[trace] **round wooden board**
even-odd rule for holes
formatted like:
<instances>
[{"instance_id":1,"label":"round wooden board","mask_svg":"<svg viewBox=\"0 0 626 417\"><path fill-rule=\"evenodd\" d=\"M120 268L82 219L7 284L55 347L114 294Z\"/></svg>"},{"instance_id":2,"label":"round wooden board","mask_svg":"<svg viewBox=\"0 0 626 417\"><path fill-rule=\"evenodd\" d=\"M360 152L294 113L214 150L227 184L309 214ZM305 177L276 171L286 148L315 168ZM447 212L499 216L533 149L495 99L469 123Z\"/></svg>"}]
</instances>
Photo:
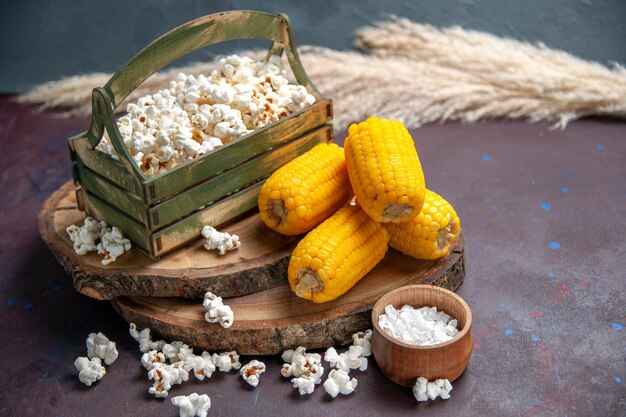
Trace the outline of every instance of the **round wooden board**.
<instances>
[{"instance_id":1,"label":"round wooden board","mask_svg":"<svg viewBox=\"0 0 626 417\"><path fill-rule=\"evenodd\" d=\"M198 239L155 262L134 249L120 257L117 261L107 266L101 265L101 259L95 252L80 256L75 253L65 229L70 224L82 225L85 213L77 209L74 186L71 181L62 186L46 200L39 214L39 230L43 239L72 278L75 289L82 294L101 300L107 300L122 296L185 297L202 297L207 290L225 297L245 295L275 287L286 282L288 260L297 239L275 233L264 225L256 213L230 223L224 229L240 236L242 247L221 257L216 251L208 251L203 248L203 239Z\"/></svg>"},{"instance_id":2,"label":"round wooden board","mask_svg":"<svg viewBox=\"0 0 626 417\"><path fill-rule=\"evenodd\" d=\"M126 321L135 323L141 328L148 327L167 340L181 340L191 346L212 352L234 350L241 354L258 355L276 354L294 347L322 348L350 343L352 333L372 327L370 315L374 303L380 296L397 287L412 284L432 284L456 291L463 281L465 272L463 246L462 236L446 258L436 261L421 261L410 258L394 250L390 250L383 261L346 294L329 303L317 304L298 298L286 284L254 294L226 299L225 303L231 306L236 320L230 329L224 329L218 324L207 323L204 319L205 310L200 301L176 298L122 297L111 302Z\"/></svg>"},{"instance_id":3,"label":"round wooden board","mask_svg":"<svg viewBox=\"0 0 626 417\"><path fill-rule=\"evenodd\" d=\"M282 236L266 228L254 214L229 224L227 230L240 236L243 242L241 248L223 257L203 249L200 239L154 262L133 249L109 266L102 266L97 254L75 255L65 229L71 223L81 224L85 214L77 210L73 183L66 183L45 202L39 216L40 234L73 279L75 288L81 293L97 299L111 299L115 308L129 322L134 322L141 328L148 327L168 341L181 340L193 347L210 351L235 350L241 354L259 355L274 354L299 346L322 348L348 343L353 333L371 327L370 313L373 305L380 296L400 286L420 283L437 285L454 291L462 284L465 274L463 240L462 235L447 257L436 261L417 260L390 249L382 262L345 295L330 303L316 304L299 298L292 293L286 282L286 266L296 238ZM225 302L233 308L236 321L230 329L223 329L220 325L207 323L204 319L205 311L199 299L208 290L227 298Z\"/></svg>"}]
</instances>

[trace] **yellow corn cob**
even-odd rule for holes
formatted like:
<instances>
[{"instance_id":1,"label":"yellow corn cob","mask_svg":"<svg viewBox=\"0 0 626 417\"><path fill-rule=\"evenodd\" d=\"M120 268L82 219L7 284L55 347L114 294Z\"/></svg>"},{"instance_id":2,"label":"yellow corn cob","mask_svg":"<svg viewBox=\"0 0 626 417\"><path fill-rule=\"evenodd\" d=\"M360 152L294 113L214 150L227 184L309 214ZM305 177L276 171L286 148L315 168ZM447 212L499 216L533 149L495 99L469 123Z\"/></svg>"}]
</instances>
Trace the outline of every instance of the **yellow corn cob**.
<instances>
[{"instance_id":1,"label":"yellow corn cob","mask_svg":"<svg viewBox=\"0 0 626 417\"><path fill-rule=\"evenodd\" d=\"M418 215L423 203L425 186L424 176L415 146L409 132L401 122L371 117L367 121L351 125L349 129L349 135L345 142L345 156L351 183L359 203L367 214L374 220L386 223L407 221Z\"/></svg>"},{"instance_id":2,"label":"yellow corn cob","mask_svg":"<svg viewBox=\"0 0 626 417\"><path fill-rule=\"evenodd\" d=\"M324 144L319 145L280 168L271 175L259 191L258 204L261 218L266 225L274 230L287 235L295 235L307 232L315 227L334 213L353 196L348 177L343 149L335 144Z\"/></svg>"},{"instance_id":3,"label":"yellow corn cob","mask_svg":"<svg viewBox=\"0 0 626 417\"><path fill-rule=\"evenodd\" d=\"M415 218L407 222L387 225L390 237L389 245L407 255L420 259L436 259L446 256L460 234L460 221L453 207L442 197L430 190L426 190L424 203L419 215Z\"/></svg>"},{"instance_id":4,"label":"yellow corn cob","mask_svg":"<svg viewBox=\"0 0 626 417\"><path fill-rule=\"evenodd\" d=\"M374 221L357 205L346 205L310 232L299 242L291 256L288 271L288 277L291 288L299 297L318 303L330 301L345 293L381 261L388 249L388 231L379 223Z\"/></svg>"}]
</instances>

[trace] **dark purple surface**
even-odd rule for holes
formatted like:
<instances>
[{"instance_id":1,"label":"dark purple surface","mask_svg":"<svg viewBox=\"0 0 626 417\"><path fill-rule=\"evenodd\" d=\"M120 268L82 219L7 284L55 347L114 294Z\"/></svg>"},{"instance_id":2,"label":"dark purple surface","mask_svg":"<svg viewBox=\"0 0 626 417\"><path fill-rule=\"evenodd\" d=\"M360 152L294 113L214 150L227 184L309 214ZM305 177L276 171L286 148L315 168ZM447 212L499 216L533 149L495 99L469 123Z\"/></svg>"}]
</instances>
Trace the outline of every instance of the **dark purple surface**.
<instances>
[{"instance_id":1,"label":"dark purple surface","mask_svg":"<svg viewBox=\"0 0 626 417\"><path fill-rule=\"evenodd\" d=\"M213 405L208 415L302 415L384 415L626 416L625 286L626 282L626 123L610 120L585 120L573 123L565 130L550 130L548 124L500 121L467 125L454 123L427 126L414 132L429 187L442 194L457 208L465 233L467 277L458 293L469 302L474 314L474 351L467 371L455 382L451 400L417 404L410 390L389 382L372 362L366 373L352 371L360 382L354 395L331 400L319 386L311 396L301 397L279 373L280 358L264 357L268 369L257 389L250 389L237 374L216 374L207 382L190 382L172 389L170 396L194 392L210 394ZM128 335L127 326L108 303L95 301L73 291L71 281L38 236L36 216L43 201L70 176L65 138L87 128L87 119L62 119L49 112L41 114L0 97L1 184L0 189L0 339L3 345L0 366L0 415L91 416L176 416L178 410L169 402L151 398L136 343ZM93 331L102 331L117 343L120 356L101 381L90 388L80 385L72 361L86 354L84 339Z\"/></svg>"}]
</instances>

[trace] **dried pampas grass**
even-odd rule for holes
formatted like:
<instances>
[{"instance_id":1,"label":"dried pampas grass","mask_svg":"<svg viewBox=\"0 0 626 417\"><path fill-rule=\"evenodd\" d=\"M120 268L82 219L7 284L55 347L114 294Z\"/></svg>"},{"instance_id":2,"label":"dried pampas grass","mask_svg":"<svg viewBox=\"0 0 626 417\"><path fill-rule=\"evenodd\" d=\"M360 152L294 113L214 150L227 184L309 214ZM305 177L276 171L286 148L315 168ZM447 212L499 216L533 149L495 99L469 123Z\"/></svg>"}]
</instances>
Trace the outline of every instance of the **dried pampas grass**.
<instances>
[{"instance_id":1,"label":"dried pampas grass","mask_svg":"<svg viewBox=\"0 0 626 417\"><path fill-rule=\"evenodd\" d=\"M358 30L354 46L377 56L402 58L426 68L448 69L450 78L444 79L425 77L424 82L439 81L465 98L461 101L455 97L449 104L450 112L441 119L457 119L470 122L485 118L527 118L533 121L543 120L558 121L564 127L568 121L584 116L597 115L626 116L626 69L615 63L613 70L597 63L583 60L564 52L551 49L542 44L534 45L485 33L454 27L441 30L429 25L417 24L405 19L392 17L390 21ZM435 102L449 100L446 96L427 87L422 90L425 97Z\"/></svg>"},{"instance_id":2,"label":"dried pampas grass","mask_svg":"<svg viewBox=\"0 0 626 417\"><path fill-rule=\"evenodd\" d=\"M557 122L556 126L564 127L569 121L583 116L600 115L626 117L626 69L616 64L612 70L597 63L585 61L560 51L456 27L441 30L428 25L418 24L392 16L389 21L358 30L354 45L365 53L341 52L324 48L304 47L300 49L303 64L310 77L322 93L335 101L334 123L337 129L344 129L349 123L373 115L401 120L409 127L417 127L424 123L451 120L470 122L492 118L523 118L533 121L545 120ZM90 97L92 87L106 84L111 74L99 73L72 77L43 85L18 97L20 103L41 104L41 108L63 108L73 114L91 114ZM129 100L164 88L177 72L196 74L211 72L215 63L200 63L155 74L134 91ZM245 51L247 55L259 59L263 51Z\"/></svg>"}]
</instances>

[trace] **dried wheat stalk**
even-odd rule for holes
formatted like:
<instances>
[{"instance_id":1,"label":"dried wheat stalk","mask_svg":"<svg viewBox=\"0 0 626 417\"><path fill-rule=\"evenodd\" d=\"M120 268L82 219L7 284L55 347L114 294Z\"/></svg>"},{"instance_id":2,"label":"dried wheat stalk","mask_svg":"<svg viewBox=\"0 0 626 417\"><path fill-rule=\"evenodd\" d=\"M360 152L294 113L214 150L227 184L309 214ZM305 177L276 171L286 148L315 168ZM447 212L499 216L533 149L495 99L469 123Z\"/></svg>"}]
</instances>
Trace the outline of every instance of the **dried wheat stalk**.
<instances>
[{"instance_id":1,"label":"dried wheat stalk","mask_svg":"<svg viewBox=\"0 0 626 417\"><path fill-rule=\"evenodd\" d=\"M564 127L568 121L584 116L599 115L626 117L626 69L616 64L613 69L538 45L534 45L455 27L443 30L393 17L389 21L359 30L354 44L366 53L336 51L323 48L301 47L301 59L310 77L322 93L335 101L334 123L337 129L344 129L348 123L373 115L402 120L409 128L430 122L456 120L470 122L490 118L524 118L534 121L545 120L557 122L557 126ZM46 84L18 97L22 103L41 104L41 108L64 108L73 114L90 114L91 89L108 81L110 74L99 73L72 77ZM210 72L215 63L200 63L155 74L130 95L129 101L165 87L177 72L198 74ZM252 57L261 58L262 51L245 51Z\"/></svg>"}]
</instances>

